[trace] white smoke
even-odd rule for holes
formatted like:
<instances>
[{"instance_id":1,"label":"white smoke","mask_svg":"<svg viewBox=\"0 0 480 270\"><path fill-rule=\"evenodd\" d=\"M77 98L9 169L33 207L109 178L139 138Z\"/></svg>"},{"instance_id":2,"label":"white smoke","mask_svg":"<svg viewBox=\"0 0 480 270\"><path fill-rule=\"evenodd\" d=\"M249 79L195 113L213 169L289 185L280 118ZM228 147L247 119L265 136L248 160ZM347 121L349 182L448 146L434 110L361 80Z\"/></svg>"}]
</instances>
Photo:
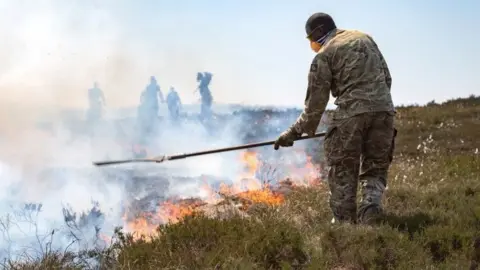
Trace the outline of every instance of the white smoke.
<instances>
[{"instance_id":1,"label":"white smoke","mask_svg":"<svg viewBox=\"0 0 480 270\"><path fill-rule=\"evenodd\" d=\"M127 154L128 138L118 139L123 136L114 120L125 117L134 119L135 113L121 113L119 108L136 106L150 75L157 75L161 87L165 79L175 85L183 100L192 101L196 72L207 70L214 72L213 90L229 85L224 82L233 81L229 69L220 58L209 55L200 58L196 53L176 49L174 40L160 49L134 40L132 28L122 23L121 12L115 9L117 1L0 1L0 96L0 243L0 258L16 258L22 254L39 255L47 248L76 250L95 246L99 236L96 225L103 237L110 237L115 227L123 225L122 214L126 201L130 200L133 187L138 189L134 196L144 196L153 191L164 192L135 181L131 173L168 180L170 186L164 193L168 196L200 196L200 182L179 180L179 176L188 177L212 176L228 182L242 169L238 152L210 155L152 165L126 165L108 169L96 168L91 165L92 160L125 158ZM238 131L244 123L228 122L211 134L196 120L177 127L166 123L160 129L159 135L150 142L149 154L177 154L240 144L242 138ZM87 90L94 82L98 80L107 100L107 122L91 134L85 122L85 112L87 105ZM100 219L93 216L80 217L81 213L94 213L93 207L103 214ZM126 126L124 133L135 133L132 127ZM165 95L168 88L162 87Z\"/></svg>"}]
</instances>

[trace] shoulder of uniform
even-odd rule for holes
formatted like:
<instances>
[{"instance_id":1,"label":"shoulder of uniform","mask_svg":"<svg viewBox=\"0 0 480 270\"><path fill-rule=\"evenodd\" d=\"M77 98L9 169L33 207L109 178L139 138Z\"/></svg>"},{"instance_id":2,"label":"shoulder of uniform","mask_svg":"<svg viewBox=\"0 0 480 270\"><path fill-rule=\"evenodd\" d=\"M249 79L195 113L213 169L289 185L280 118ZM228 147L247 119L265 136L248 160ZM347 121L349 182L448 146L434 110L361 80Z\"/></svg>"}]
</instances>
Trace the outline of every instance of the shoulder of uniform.
<instances>
[{"instance_id":1,"label":"shoulder of uniform","mask_svg":"<svg viewBox=\"0 0 480 270\"><path fill-rule=\"evenodd\" d=\"M360 30L356 29L341 29L342 32L347 33L353 33L362 34L366 34L366 33Z\"/></svg>"},{"instance_id":2,"label":"shoulder of uniform","mask_svg":"<svg viewBox=\"0 0 480 270\"><path fill-rule=\"evenodd\" d=\"M348 44L349 45L351 44L352 40L374 40L369 36L370 35L359 30L342 30L342 32L337 34L334 39L330 42L329 47L331 47L327 49L334 51L338 48Z\"/></svg>"}]
</instances>

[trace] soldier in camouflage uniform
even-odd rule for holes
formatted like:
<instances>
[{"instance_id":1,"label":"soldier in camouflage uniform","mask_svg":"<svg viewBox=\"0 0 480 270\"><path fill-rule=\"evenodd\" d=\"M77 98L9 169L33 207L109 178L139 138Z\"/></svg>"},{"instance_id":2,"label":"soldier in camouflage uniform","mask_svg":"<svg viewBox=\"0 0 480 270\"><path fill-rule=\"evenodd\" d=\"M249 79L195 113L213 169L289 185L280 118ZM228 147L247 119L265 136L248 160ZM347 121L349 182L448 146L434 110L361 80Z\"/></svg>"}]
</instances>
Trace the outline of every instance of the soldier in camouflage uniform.
<instances>
[{"instance_id":1,"label":"soldier in camouflage uniform","mask_svg":"<svg viewBox=\"0 0 480 270\"><path fill-rule=\"evenodd\" d=\"M390 92L392 79L384 57L372 37L359 31L338 29L330 16L323 13L316 13L307 20L306 31L312 50L317 53L311 64L308 79L308 85L304 110L295 123L286 131L280 135L275 144L275 148L292 146L295 139L306 133L310 136L314 134L328 103L330 94L335 98L336 109L327 130L324 140L324 147L328 168L328 183L331 191L330 204L335 220L340 222L369 223L376 221L382 213L382 196L387 184L387 174L392 158L396 131L394 127L394 119L395 111ZM359 181L362 189L362 198L357 212L356 196Z\"/></svg>"}]
</instances>

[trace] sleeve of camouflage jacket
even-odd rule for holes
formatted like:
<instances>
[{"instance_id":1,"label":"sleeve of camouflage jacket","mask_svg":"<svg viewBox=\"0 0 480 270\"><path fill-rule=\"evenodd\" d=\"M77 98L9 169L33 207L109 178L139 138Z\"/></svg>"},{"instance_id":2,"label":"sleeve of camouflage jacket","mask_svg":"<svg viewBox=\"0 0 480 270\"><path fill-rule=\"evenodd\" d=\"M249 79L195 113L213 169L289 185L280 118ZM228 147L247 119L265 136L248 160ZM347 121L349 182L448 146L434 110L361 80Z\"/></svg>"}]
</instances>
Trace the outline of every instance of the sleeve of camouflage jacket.
<instances>
[{"instance_id":1,"label":"sleeve of camouflage jacket","mask_svg":"<svg viewBox=\"0 0 480 270\"><path fill-rule=\"evenodd\" d=\"M293 126L297 133L301 134L306 133L309 135L313 135L317 128L328 103L330 95L332 77L332 73L328 61L326 53L324 51L317 54L313 60L310 69L308 77L308 84L304 109L303 111Z\"/></svg>"}]
</instances>

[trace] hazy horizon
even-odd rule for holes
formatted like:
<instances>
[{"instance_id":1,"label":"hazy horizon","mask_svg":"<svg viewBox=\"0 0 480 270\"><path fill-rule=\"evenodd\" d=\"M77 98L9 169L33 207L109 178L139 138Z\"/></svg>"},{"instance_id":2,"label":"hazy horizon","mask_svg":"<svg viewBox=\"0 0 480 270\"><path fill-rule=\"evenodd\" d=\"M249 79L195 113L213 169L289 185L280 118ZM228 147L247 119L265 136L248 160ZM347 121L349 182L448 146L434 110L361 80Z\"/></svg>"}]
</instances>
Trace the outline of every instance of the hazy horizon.
<instances>
[{"instance_id":1,"label":"hazy horizon","mask_svg":"<svg viewBox=\"0 0 480 270\"><path fill-rule=\"evenodd\" d=\"M86 1L14 1L0 0L0 37L4 41L0 45L0 90L4 105L2 110L25 108L64 107L87 108L86 90L97 80L105 93L109 107L135 106L151 75L155 75L164 93L172 86L176 87L185 103L193 103L197 101L195 74L199 71L211 71L214 75L211 86L215 102L254 105L275 105L301 107L304 100L308 67L313 56L305 39L304 24L309 15L318 11L330 12L340 28L359 29L371 34L377 41L389 64L393 78L392 94L395 104L423 104L432 100L440 102L450 98L479 93L480 82L474 79L480 57L475 50L480 39L474 26L480 22L475 16L474 10L480 10L480 3L471 0L459 2L447 1L404 1L393 4L377 0L354 3L347 1L326 2L302 1L294 3L285 1L265 1L219 2L212 5L195 1Z\"/></svg>"}]
</instances>

